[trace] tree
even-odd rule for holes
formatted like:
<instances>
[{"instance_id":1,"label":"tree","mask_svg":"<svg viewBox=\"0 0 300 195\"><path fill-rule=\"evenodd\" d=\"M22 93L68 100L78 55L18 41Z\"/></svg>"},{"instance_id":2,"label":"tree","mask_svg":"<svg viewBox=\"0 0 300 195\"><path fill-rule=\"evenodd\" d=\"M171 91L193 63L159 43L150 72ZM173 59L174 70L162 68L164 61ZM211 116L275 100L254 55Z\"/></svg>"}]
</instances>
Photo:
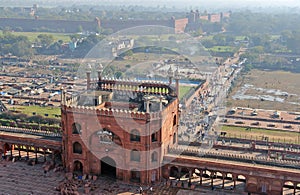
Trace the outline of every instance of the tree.
<instances>
[{"instance_id":1,"label":"tree","mask_svg":"<svg viewBox=\"0 0 300 195\"><path fill-rule=\"evenodd\" d=\"M226 39L225 35L221 34L218 34L213 36L213 40L215 41L217 45L223 46L226 45Z\"/></svg>"},{"instance_id":2,"label":"tree","mask_svg":"<svg viewBox=\"0 0 300 195\"><path fill-rule=\"evenodd\" d=\"M53 43L54 42L54 38L53 35L41 34L37 36L39 42L41 43L42 47L47 47Z\"/></svg>"},{"instance_id":3,"label":"tree","mask_svg":"<svg viewBox=\"0 0 300 195\"><path fill-rule=\"evenodd\" d=\"M77 29L78 32L83 32L83 29L81 25L79 25Z\"/></svg>"},{"instance_id":4,"label":"tree","mask_svg":"<svg viewBox=\"0 0 300 195\"><path fill-rule=\"evenodd\" d=\"M293 32L291 37L287 39L286 44L288 49L292 50L295 53L300 53L300 31L295 31Z\"/></svg>"},{"instance_id":5,"label":"tree","mask_svg":"<svg viewBox=\"0 0 300 195\"><path fill-rule=\"evenodd\" d=\"M122 72L118 71L114 74L117 79L121 78L123 74Z\"/></svg>"}]
</instances>

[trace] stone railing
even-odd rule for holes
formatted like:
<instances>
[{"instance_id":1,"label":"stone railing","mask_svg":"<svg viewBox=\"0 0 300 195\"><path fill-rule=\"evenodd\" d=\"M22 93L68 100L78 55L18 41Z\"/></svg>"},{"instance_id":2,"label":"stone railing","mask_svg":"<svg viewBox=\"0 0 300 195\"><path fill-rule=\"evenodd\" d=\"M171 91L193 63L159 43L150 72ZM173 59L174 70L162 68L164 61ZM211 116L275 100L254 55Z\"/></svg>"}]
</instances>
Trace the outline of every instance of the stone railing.
<instances>
[{"instance_id":1,"label":"stone railing","mask_svg":"<svg viewBox=\"0 0 300 195\"><path fill-rule=\"evenodd\" d=\"M300 161L286 160L272 159L264 157L259 157L241 154L238 154L226 152L209 151L205 151L202 149L197 149L181 146L177 146L179 147L174 147L169 149L169 153L172 154L192 156L208 158L217 158L227 160L232 160L242 162L255 163L264 165L273 165L285 167L291 167L300 169Z\"/></svg>"},{"instance_id":2,"label":"stone railing","mask_svg":"<svg viewBox=\"0 0 300 195\"><path fill-rule=\"evenodd\" d=\"M60 137L62 136L61 133L55 133L50 131L46 131L34 129L29 129L13 127L1 126L0 127L0 132L8 132L24 134L36 135L41 136L56 137Z\"/></svg>"}]
</instances>

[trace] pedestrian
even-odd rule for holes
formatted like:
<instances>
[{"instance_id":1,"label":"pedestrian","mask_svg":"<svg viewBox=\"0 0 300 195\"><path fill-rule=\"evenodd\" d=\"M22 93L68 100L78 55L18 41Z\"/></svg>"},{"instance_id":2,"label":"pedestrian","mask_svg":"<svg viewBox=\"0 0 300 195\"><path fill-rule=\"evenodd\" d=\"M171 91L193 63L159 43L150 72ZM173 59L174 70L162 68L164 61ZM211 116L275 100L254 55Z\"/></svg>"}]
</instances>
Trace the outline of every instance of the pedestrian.
<instances>
[{"instance_id":1,"label":"pedestrian","mask_svg":"<svg viewBox=\"0 0 300 195\"><path fill-rule=\"evenodd\" d=\"M150 188L150 192L154 191L153 190L152 185Z\"/></svg>"},{"instance_id":2,"label":"pedestrian","mask_svg":"<svg viewBox=\"0 0 300 195\"><path fill-rule=\"evenodd\" d=\"M140 189L139 190L141 195L143 193L143 189L140 185Z\"/></svg>"}]
</instances>

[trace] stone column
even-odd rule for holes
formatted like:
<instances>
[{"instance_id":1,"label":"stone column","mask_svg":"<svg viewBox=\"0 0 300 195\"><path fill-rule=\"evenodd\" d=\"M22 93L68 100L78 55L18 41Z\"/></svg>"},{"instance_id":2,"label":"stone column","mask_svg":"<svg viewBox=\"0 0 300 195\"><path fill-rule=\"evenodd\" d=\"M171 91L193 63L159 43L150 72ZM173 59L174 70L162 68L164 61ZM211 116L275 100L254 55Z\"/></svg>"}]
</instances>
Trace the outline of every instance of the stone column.
<instances>
[{"instance_id":1,"label":"stone column","mask_svg":"<svg viewBox=\"0 0 300 195\"><path fill-rule=\"evenodd\" d=\"M212 172L210 173L211 181L211 187L213 187L213 182L214 172Z\"/></svg>"},{"instance_id":2,"label":"stone column","mask_svg":"<svg viewBox=\"0 0 300 195\"><path fill-rule=\"evenodd\" d=\"M222 185L222 189L224 189L225 185L225 177L223 173L222 174L222 180L223 178Z\"/></svg>"},{"instance_id":3,"label":"stone column","mask_svg":"<svg viewBox=\"0 0 300 195\"><path fill-rule=\"evenodd\" d=\"M52 160L55 164L55 152L56 151L52 150Z\"/></svg>"},{"instance_id":4,"label":"stone column","mask_svg":"<svg viewBox=\"0 0 300 195\"><path fill-rule=\"evenodd\" d=\"M192 170L189 170L189 185L191 185L191 180L192 174Z\"/></svg>"},{"instance_id":5,"label":"stone column","mask_svg":"<svg viewBox=\"0 0 300 195\"><path fill-rule=\"evenodd\" d=\"M234 182L234 189L236 189L236 175L232 175L232 178Z\"/></svg>"},{"instance_id":6,"label":"stone column","mask_svg":"<svg viewBox=\"0 0 300 195\"><path fill-rule=\"evenodd\" d=\"M181 169L183 168L179 167L178 169L178 173L177 178L178 176L178 181L180 181L181 177Z\"/></svg>"},{"instance_id":7,"label":"stone column","mask_svg":"<svg viewBox=\"0 0 300 195\"><path fill-rule=\"evenodd\" d=\"M26 146L27 157L29 160L29 154L28 147L30 146Z\"/></svg>"},{"instance_id":8,"label":"stone column","mask_svg":"<svg viewBox=\"0 0 300 195\"><path fill-rule=\"evenodd\" d=\"M37 150L39 149L35 147L35 160L36 164L38 162L37 155Z\"/></svg>"},{"instance_id":9,"label":"stone column","mask_svg":"<svg viewBox=\"0 0 300 195\"><path fill-rule=\"evenodd\" d=\"M202 169L200 172L200 187L202 185L202 181L203 171Z\"/></svg>"},{"instance_id":10,"label":"stone column","mask_svg":"<svg viewBox=\"0 0 300 195\"><path fill-rule=\"evenodd\" d=\"M21 153L20 149L22 149L20 147L22 146L18 145L18 150L19 158L21 158Z\"/></svg>"},{"instance_id":11,"label":"stone column","mask_svg":"<svg viewBox=\"0 0 300 195\"><path fill-rule=\"evenodd\" d=\"M162 101L163 97L163 96L160 95L159 99L160 101L160 113L163 109Z\"/></svg>"},{"instance_id":12,"label":"stone column","mask_svg":"<svg viewBox=\"0 0 300 195\"><path fill-rule=\"evenodd\" d=\"M43 149L44 157L44 162L46 162L46 149Z\"/></svg>"}]
</instances>

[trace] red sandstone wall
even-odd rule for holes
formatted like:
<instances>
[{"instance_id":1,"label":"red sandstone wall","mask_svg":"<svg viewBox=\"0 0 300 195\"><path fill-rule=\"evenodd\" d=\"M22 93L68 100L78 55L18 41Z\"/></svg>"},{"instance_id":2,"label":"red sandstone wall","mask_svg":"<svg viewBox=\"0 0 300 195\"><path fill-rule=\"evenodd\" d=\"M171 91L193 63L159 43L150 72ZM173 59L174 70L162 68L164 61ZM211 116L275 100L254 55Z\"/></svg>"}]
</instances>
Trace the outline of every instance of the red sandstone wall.
<instances>
[{"instance_id":1,"label":"red sandstone wall","mask_svg":"<svg viewBox=\"0 0 300 195\"><path fill-rule=\"evenodd\" d=\"M208 15L204 15L206 16L200 16L200 19L204 20L208 20Z\"/></svg>"},{"instance_id":2,"label":"red sandstone wall","mask_svg":"<svg viewBox=\"0 0 300 195\"><path fill-rule=\"evenodd\" d=\"M221 22L221 15L219 14L211 14L210 17L210 22L214 22L212 23L217 22Z\"/></svg>"},{"instance_id":3,"label":"red sandstone wall","mask_svg":"<svg viewBox=\"0 0 300 195\"><path fill-rule=\"evenodd\" d=\"M67 33L71 33L78 32L79 26L81 26L83 30L88 31L95 31L97 28L97 22L93 21L77 21L57 20L49 20L29 19L9 18L0 18L0 27L4 27L8 26L12 28L13 29L16 27L20 27L25 31L34 31L34 29L40 29L42 28L55 30Z\"/></svg>"},{"instance_id":4,"label":"red sandstone wall","mask_svg":"<svg viewBox=\"0 0 300 195\"><path fill-rule=\"evenodd\" d=\"M173 140L173 134L177 128L173 126L173 117L175 113L178 119L177 100L174 100L164 112L165 120L163 124L159 118L146 119L145 114L140 119L134 118L121 118L109 114L105 115L101 114L100 116L98 111L89 111L82 109L74 109L63 107L62 118L62 123L64 131L64 136L63 136L65 152L64 153L65 164L68 171L72 171L74 162L76 160L80 160L84 168L83 172L98 174L101 172L100 161L103 157L108 156L116 161L116 166L126 169L125 170L117 169L117 178L127 181L130 181L130 171L126 170L136 169L150 170L141 172L141 183L151 183L151 175L155 170L156 174L156 180L160 180L161 172L159 165L163 158L163 154L161 146L162 143L167 143L171 140ZM122 145L119 149L114 146L100 144L97 136L93 136L98 131L103 128L107 128L120 138ZM135 148L141 152L141 162L134 162L130 160L130 151ZM141 142L134 142L130 141L130 131L133 129L137 129L141 135ZM72 135L72 125L75 121L80 124L82 129L82 135ZM78 141L82 146L83 150L83 154L73 154L73 143ZM158 158L157 162L151 162L151 155L154 150L158 153ZM154 132L158 132L158 139L156 142L152 142L151 135Z\"/></svg>"},{"instance_id":5,"label":"red sandstone wall","mask_svg":"<svg viewBox=\"0 0 300 195\"><path fill-rule=\"evenodd\" d=\"M184 19L179 19L175 20L175 33L183 33L185 32L185 28L188 22L188 18L182 18Z\"/></svg>"},{"instance_id":6,"label":"red sandstone wall","mask_svg":"<svg viewBox=\"0 0 300 195\"><path fill-rule=\"evenodd\" d=\"M114 32L119 30L124 29L130 28L138 26L153 25L164 26L174 28L174 21L172 20L129 20L125 21L121 20L101 20L101 27L105 28L109 28L113 30Z\"/></svg>"}]
</instances>

